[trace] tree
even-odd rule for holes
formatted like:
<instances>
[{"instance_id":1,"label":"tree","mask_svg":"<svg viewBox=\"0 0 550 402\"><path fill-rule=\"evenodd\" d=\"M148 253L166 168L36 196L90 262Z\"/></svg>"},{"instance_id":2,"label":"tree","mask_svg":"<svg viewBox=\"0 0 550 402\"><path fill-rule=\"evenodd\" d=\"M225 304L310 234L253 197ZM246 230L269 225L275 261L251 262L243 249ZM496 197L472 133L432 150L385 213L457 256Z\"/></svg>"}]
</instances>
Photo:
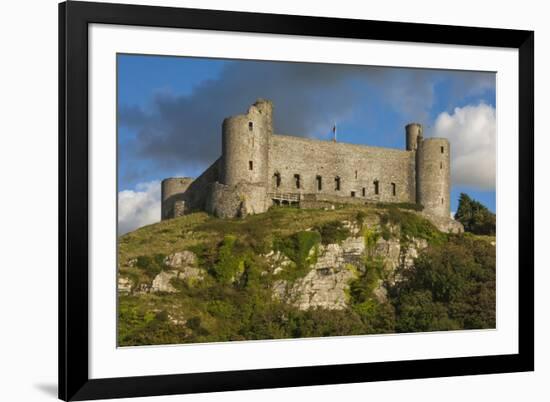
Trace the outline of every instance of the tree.
<instances>
[{"instance_id":1,"label":"tree","mask_svg":"<svg viewBox=\"0 0 550 402\"><path fill-rule=\"evenodd\" d=\"M481 203L471 198L466 193L460 193L459 205L454 218L463 224L465 231L482 235L495 235L496 229L496 216L491 212Z\"/></svg>"},{"instance_id":2,"label":"tree","mask_svg":"<svg viewBox=\"0 0 550 402\"><path fill-rule=\"evenodd\" d=\"M389 292L396 309L396 332L405 332L464 329L494 328L496 322L495 311L495 248L490 243L462 236L449 237L449 242L429 248L416 259L414 267L403 271L402 278Z\"/></svg>"}]
</instances>

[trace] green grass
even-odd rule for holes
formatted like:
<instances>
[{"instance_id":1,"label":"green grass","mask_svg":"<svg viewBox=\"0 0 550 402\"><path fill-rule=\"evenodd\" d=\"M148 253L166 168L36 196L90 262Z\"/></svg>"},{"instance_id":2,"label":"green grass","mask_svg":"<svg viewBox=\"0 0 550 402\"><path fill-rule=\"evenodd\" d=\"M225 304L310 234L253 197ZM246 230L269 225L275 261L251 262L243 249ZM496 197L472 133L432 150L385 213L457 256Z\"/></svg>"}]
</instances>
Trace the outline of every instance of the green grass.
<instances>
[{"instance_id":1,"label":"green grass","mask_svg":"<svg viewBox=\"0 0 550 402\"><path fill-rule=\"evenodd\" d=\"M150 284L155 275L165 268L163 258L173 253L189 249L198 256L198 267L204 270L204 280L191 282L174 279L172 284L179 292L172 294L138 294L119 297L119 311L118 338L120 346L135 345L203 342L389 332L393 330L393 310L388 305L377 303L372 292L384 275L381 262L370 258L379 237L401 236L401 240L406 241L412 237L424 238L431 242L437 242L446 237L426 220L413 212L381 205L342 205L332 210L318 210L275 207L263 214L249 216L243 219L219 219L203 213L195 213L144 227L119 237L119 274L131 278L137 288L142 284ZM316 311L302 312L291 306L272 300L271 287L275 280L283 279L291 282L304 276L315 262L320 244L338 243L351 235L343 221L358 223L368 251L364 267L353 267L355 278L349 292L350 309L338 312ZM271 275L265 254L274 249L281 252L293 262L277 275ZM401 232L391 233L389 225L398 225Z\"/></svg>"},{"instance_id":2,"label":"green grass","mask_svg":"<svg viewBox=\"0 0 550 402\"><path fill-rule=\"evenodd\" d=\"M420 238L435 243L440 243L446 240L447 236L441 232L429 221L423 217L415 213L402 210L395 208L390 208L381 213L381 223L387 228L387 224L400 226L400 237L402 242L407 242L413 238ZM382 234L384 238L390 235L386 232Z\"/></svg>"}]
</instances>

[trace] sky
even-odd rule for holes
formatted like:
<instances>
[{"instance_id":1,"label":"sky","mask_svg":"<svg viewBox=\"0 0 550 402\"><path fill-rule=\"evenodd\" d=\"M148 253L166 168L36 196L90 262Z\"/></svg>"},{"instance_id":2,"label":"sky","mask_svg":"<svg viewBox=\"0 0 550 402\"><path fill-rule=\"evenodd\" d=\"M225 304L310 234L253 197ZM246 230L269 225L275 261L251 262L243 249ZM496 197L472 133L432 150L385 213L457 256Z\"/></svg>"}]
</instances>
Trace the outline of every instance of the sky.
<instances>
[{"instance_id":1,"label":"sky","mask_svg":"<svg viewBox=\"0 0 550 402\"><path fill-rule=\"evenodd\" d=\"M337 124L338 141L350 143L405 149L405 124L416 122L423 124L425 137L445 137L451 141L451 210L456 211L459 194L465 192L495 212L496 136L495 74L490 72L418 69L332 64L237 60L119 54L117 58L119 234L160 220L160 181L165 177L184 176L196 177L221 155L221 123L225 117L244 113L257 98L267 98L274 102L274 133L330 140L332 125Z\"/></svg>"}]
</instances>

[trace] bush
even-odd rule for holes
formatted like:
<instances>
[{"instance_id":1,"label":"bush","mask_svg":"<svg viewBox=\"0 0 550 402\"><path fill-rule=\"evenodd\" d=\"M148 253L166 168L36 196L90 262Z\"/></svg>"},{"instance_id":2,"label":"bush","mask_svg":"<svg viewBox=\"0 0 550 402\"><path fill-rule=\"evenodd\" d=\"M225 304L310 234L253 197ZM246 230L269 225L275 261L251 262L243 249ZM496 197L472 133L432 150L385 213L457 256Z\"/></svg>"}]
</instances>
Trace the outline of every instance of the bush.
<instances>
[{"instance_id":1,"label":"bush","mask_svg":"<svg viewBox=\"0 0 550 402\"><path fill-rule=\"evenodd\" d=\"M351 235L350 230L346 227L345 227L341 221L330 221L314 228L321 234L321 241L324 245L336 243L340 243L341 242Z\"/></svg>"},{"instance_id":2,"label":"bush","mask_svg":"<svg viewBox=\"0 0 550 402\"><path fill-rule=\"evenodd\" d=\"M153 278L161 272L165 266L164 261L166 256L162 254L155 254L152 256L137 256L136 266L141 269L151 278Z\"/></svg>"},{"instance_id":3,"label":"bush","mask_svg":"<svg viewBox=\"0 0 550 402\"><path fill-rule=\"evenodd\" d=\"M459 200L459 205L454 218L463 224L465 231L480 235L489 235L494 236L496 232L496 216L483 205L479 202L471 198L466 193L461 193Z\"/></svg>"},{"instance_id":4,"label":"bush","mask_svg":"<svg viewBox=\"0 0 550 402\"><path fill-rule=\"evenodd\" d=\"M381 221L383 225L391 224L400 226L401 234L401 240L406 242L412 238L421 238L429 241L433 243L440 243L445 240L446 236L441 232L430 222L426 219L414 213L400 210L396 208L389 208L388 211L381 216Z\"/></svg>"},{"instance_id":5,"label":"bush","mask_svg":"<svg viewBox=\"0 0 550 402\"><path fill-rule=\"evenodd\" d=\"M283 238L276 238L274 242L274 249L280 251L292 261L295 263L298 268L308 266L310 253L311 249L319 244L321 240L321 235L315 231L302 231Z\"/></svg>"},{"instance_id":6,"label":"bush","mask_svg":"<svg viewBox=\"0 0 550 402\"><path fill-rule=\"evenodd\" d=\"M402 272L403 279L390 291L396 307L397 317L396 329L401 332L452 329L495 328L495 248L485 241L477 241L460 236L452 236L447 243L430 248L417 259L413 268Z\"/></svg>"},{"instance_id":7,"label":"bush","mask_svg":"<svg viewBox=\"0 0 550 402\"><path fill-rule=\"evenodd\" d=\"M295 270L284 269L284 279L292 281L306 274L310 264L314 263L316 259L316 252L310 255L312 249L316 249L321 240L321 235L315 231L302 231L283 238L276 237L273 244L273 249L281 252L295 264Z\"/></svg>"},{"instance_id":8,"label":"bush","mask_svg":"<svg viewBox=\"0 0 550 402\"><path fill-rule=\"evenodd\" d=\"M244 263L243 258L234 253L234 247L237 240L235 236L227 235L219 246L218 257L216 262L213 266L211 270L212 275L216 278L217 281L223 284L228 284L233 282L239 274L242 274L244 270Z\"/></svg>"}]
</instances>

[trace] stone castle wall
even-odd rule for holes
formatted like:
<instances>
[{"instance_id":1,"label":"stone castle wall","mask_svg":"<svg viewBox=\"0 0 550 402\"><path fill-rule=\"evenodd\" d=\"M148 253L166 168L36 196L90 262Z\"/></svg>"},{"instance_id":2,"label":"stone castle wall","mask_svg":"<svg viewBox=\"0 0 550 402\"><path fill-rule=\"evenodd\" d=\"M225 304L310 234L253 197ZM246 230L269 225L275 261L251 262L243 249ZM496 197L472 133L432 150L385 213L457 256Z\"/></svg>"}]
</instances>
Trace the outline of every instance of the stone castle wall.
<instances>
[{"instance_id":1,"label":"stone castle wall","mask_svg":"<svg viewBox=\"0 0 550 402\"><path fill-rule=\"evenodd\" d=\"M423 139L421 125L417 123L408 124L405 129L406 146L404 150L359 145L273 134L273 106L270 101L258 100L244 114L226 118L222 125L222 156L195 180L184 178L166 179L162 184L162 219L167 219L197 210L207 211L220 217L233 217L266 212L277 194L287 194L311 202L377 202L418 203L424 206L425 214L450 219L450 145L446 139L436 138Z\"/></svg>"},{"instance_id":2,"label":"stone castle wall","mask_svg":"<svg viewBox=\"0 0 550 402\"><path fill-rule=\"evenodd\" d=\"M387 148L372 147L282 135L274 135L271 140L269 189L273 192L314 193L386 202L415 202L415 153ZM339 180L339 189L337 189L337 180Z\"/></svg>"},{"instance_id":3,"label":"stone castle wall","mask_svg":"<svg viewBox=\"0 0 550 402\"><path fill-rule=\"evenodd\" d=\"M450 145L448 140L443 138L429 138L423 140L419 145L417 153L417 183L418 187L417 192L417 202L424 206L425 211L429 214L448 218L450 215Z\"/></svg>"},{"instance_id":4,"label":"stone castle wall","mask_svg":"<svg viewBox=\"0 0 550 402\"><path fill-rule=\"evenodd\" d=\"M266 189L262 184L240 183L233 186L229 185L225 185L218 182L215 182L210 185L210 190L206 205L206 211L221 218L228 218L243 217L251 214L255 214L265 212L269 207Z\"/></svg>"},{"instance_id":5,"label":"stone castle wall","mask_svg":"<svg viewBox=\"0 0 550 402\"><path fill-rule=\"evenodd\" d=\"M188 178L171 178L163 180L161 184L161 219L171 219L192 212L206 209L206 203L210 190L210 184L218 180L221 158L216 161L196 179Z\"/></svg>"}]
</instances>

